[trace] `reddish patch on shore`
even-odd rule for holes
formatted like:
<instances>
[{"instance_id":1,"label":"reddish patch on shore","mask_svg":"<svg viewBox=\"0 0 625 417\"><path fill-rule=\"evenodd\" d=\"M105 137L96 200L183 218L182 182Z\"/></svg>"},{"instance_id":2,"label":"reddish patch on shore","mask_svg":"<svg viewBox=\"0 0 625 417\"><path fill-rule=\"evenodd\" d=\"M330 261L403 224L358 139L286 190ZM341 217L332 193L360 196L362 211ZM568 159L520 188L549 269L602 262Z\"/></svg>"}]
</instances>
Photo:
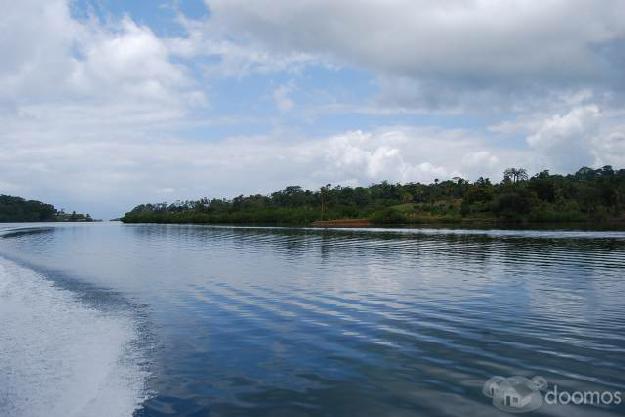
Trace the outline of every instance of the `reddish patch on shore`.
<instances>
[{"instance_id":1,"label":"reddish patch on shore","mask_svg":"<svg viewBox=\"0 0 625 417\"><path fill-rule=\"evenodd\" d=\"M311 226L316 227L364 227L371 226L370 220L366 219L336 219L334 220L316 221L311 224Z\"/></svg>"}]
</instances>

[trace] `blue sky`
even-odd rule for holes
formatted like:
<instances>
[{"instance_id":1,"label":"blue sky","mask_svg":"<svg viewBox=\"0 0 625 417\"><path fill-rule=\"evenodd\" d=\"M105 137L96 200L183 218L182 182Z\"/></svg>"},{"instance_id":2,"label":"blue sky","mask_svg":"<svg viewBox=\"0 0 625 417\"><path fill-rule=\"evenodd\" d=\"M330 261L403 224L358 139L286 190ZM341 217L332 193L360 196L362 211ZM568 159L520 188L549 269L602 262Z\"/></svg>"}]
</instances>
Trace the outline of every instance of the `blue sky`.
<instances>
[{"instance_id":1,"label":"blue sky","mask_svg":"<svg viewBox=\"0 0 625 417\"><path fill-rule=\"evenodd\" d=\"M470 0L317 1L257 0L123 1L119 0L28 0L9 4L0 18L0 99L1 115L0 192L45 200L63 208L87 211L98 217L116 217L138 203L268 192L293 184L316 188L323 184L366 185L380 180L425 182L460 176L472 181L483 175L498 181L504 168L519 165L532 171L572 172L582 165L625 167L625 125L623 115L625 44L625 4L620 1L553 0L549 2Z\"/></svg>"}]
</instances>

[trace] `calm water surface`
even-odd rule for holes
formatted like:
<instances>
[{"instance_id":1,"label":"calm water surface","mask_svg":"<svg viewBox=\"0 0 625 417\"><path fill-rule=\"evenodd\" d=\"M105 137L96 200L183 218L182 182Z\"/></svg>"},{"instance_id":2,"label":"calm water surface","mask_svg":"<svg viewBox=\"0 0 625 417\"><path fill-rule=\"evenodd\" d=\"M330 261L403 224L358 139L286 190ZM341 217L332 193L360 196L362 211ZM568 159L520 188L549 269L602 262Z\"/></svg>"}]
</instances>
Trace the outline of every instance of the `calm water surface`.
<instances>
[{"instance_id":1,"label":"calm water surface","mask_svg":"<svg viewBox=\"0 0 625 417\"><path fill-rule=\"evenodd\" d=\"M492 376L540 376L564 389L625 391L625 233L593 232L485 232L430 230L323 230L112 224L0 226L0 347L0 416L60 415L101 416L129 415L144 416L505 416L482 393L482 384ZM623 416L623 404L606 406L545 405L533 415Z\"/></svg>"}]
</instances>

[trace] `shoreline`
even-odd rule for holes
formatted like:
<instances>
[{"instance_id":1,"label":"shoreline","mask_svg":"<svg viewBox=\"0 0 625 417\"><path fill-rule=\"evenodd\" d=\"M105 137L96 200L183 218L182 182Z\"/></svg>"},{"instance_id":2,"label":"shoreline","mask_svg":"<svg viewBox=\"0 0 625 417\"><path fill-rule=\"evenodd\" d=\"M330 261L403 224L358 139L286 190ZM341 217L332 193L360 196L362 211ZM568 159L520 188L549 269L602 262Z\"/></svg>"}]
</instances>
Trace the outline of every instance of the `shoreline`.
<instances>
[{"instance_id":1,"label":"shoreline","mask_svg":"<svg viewBox=\"0 0 625 417\"><path fill-rule=\"evenodd\" d=\"M287 228L316 229L320 230L327 229L369 229L373 230L380 229L398 230L411 229L427 229L456 230L460 229L473 230L531 231L569 231L608 232L625 232L625 223L607 223L603 224L586 222L550 223L512 223L489 221L444 222L387 224L376 224L367 219L335 219L301 224L285 223L219 223L197 222L120 222L125 225L151 224L172 225L192 225L218 227Z\"/></svg>"}]
</instances>

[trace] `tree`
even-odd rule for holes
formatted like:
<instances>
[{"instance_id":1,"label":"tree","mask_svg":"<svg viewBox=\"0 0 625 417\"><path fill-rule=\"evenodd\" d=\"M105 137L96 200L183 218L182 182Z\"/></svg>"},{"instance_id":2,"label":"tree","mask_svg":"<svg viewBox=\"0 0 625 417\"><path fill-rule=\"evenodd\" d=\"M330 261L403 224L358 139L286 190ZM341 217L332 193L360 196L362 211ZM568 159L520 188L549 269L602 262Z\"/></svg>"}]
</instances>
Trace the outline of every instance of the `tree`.
<instances>
[{"instance_id":1,"label":"tree","mask_svg":"<svg viewBox=\"0 0 625 417\"><path fill-rule=\"evenodd\" d=\"M556 187L553 178L549 174L549 170L545 170L533 176L529 182L529 189L535 192L539 199L550 202L554 202L556 195Z\"/></svg>"},{"instance_id":2,"label":"tree","mask_svg":"<svg viewBox=\"0 0 625 417\"><path fill-rule=\"evenodd\" d=\"M493 202L493 210L498 217L503 217L511 219L517 219L520 217L529 213L532 207L532 200L526 192L505 192L497 196L497 197Z\"/></svg>"},{"instance_id":3,"label":"tree","mask_svg":"<svg viewBox=\"0 0 625 417\"><path fill-rule=\"evenodd\" d=\"M177 201L172 204L162 203L138 205L123 218L128 222L185 223L259 223L308 224L314 220L349 219L370 219L374 222L385 223L426 222L432 221L451 222L460 221L463 215L469 221L488 221L500 219L524 222L549 222L608 221L620 224L625 218L625 170L605 166L599 169L583 168L574 175L552 175L546 169L529 179L524 168L506 168L504 182L492 183L488 178L480 178L472 184L459 177L439 180L429 184L412 183L404 184L382 182L365 187L333 186L328 184L314 191L297 186L291 186L268 195L240 195L232 199L201 199L197 201ZM8 211L25 213L29 202L21 201L19 208L5 198ZM85 220L85 215L75 214L77 221ZM71 212L66 217L56 214L58 220L70 218ZM35 220L41 217L34 214L27 217ZM0 198L0 216L2 213L2 198Z\"/></svg>"},{"instance_id":4,"label":"tree","mask_svg":"<svg viewBox=\"0 0 625 417\"><path fill-rule=\"evenodd\" d=\"M508 182L517 183L521 181L525 181L528 179L528 175L526 169L522 168L509 168L504 171L504 182Z\"/></svg>"},{"instance_id":5,"label":"tree","mask_svg":"<svg viewBox=\"0 0 625 417\"><path fill-rule=\"evenodd\" d=\"M331 186L331 184L327 184L326 186L322 186L320 190L321 208L321 218L323 221L327 208L327 196Z\"/></svg>"},{"instance_id":6,"label":"tree","mask_svg":"<svg viewBox=\"0 0 625 417\"><path fill-rule=\"evenodd\" d=\"M613 176L615 173L613 167L610 165L604 165L600 170L602 176Z\"/></svg>"}]
</instances>

